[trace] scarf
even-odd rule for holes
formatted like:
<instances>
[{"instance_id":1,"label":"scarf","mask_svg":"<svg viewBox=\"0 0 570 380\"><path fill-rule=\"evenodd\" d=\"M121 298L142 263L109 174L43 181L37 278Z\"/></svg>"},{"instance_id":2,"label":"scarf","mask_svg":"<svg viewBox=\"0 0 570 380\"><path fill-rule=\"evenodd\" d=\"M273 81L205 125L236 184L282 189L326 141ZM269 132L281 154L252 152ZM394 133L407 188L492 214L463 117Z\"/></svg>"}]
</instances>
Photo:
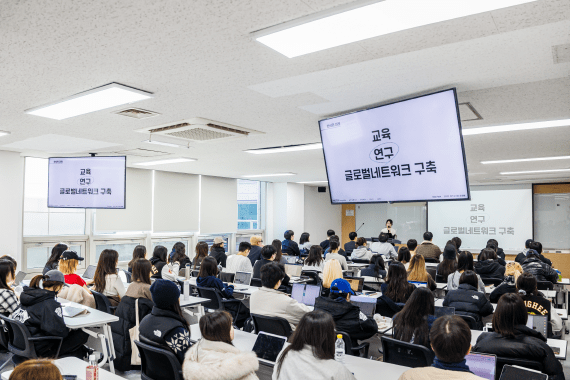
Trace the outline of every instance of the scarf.
<instances>
[{"instance_id":1,"label":"scarf","mask_svg":"<svg viewBox=\"0 0 570 380\"><path fill-rule=\"evenodd\" d=\"M469 368L466 364L466 360L464 359L463 361L456 363L448 363L441 361L436 357L435 356L433 364L433 367L445 370L455 371L468 372L472 373Z\"/></svg>"}]
</instances>

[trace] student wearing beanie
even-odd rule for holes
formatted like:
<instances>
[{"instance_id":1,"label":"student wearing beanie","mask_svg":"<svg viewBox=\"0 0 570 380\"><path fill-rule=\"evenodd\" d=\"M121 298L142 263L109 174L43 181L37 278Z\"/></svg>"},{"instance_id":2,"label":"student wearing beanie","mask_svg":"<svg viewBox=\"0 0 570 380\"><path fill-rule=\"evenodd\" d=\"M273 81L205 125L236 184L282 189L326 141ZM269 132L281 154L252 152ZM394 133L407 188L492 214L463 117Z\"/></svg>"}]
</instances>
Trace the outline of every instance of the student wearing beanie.
<instances>
[{"instance_id":1,"label":"student wearing beanie","mask_svg":"<svg viewBox=\"0 0 570 380\"><path fill-rule=\"evenodd\" d=\"M180 292L177 286L172 282L168 280L159 279L154 282L150 288L152 299L155 305L150 313L141 321L139 330L140 334L141 342L149 341L157 345L170 349L177 357L180 363L183 362L185 353L191 347L190 338L190 331L188 323L183 317L179 302ZM170 363L164 363L166 369Z\"/></svg>"},{"instance_id":2,"label":"student wearing beanie","mask_svg":"<svg viewBox=\"0 0 570 380\"><path fill-rule=\"evenodd\" d=\"M456 251L456 247L452 244L447 244L444 249L443 254L443 260L437 267L436 278L436 282L447 283L448 276L456 271L457 267L457 262L456 258L457 254Z\"/></svg>"}]
</instances>

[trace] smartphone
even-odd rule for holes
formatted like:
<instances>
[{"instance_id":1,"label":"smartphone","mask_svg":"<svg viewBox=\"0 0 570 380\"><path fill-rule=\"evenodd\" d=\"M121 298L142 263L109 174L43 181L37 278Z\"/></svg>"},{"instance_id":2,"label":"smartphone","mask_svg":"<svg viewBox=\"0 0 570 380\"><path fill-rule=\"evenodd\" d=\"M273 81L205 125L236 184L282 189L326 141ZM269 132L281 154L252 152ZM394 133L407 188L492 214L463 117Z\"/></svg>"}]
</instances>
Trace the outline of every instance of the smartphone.
<instances>
[{"instance_id":1,"label":"smartphone","mask_svg":"<svg viewBox=\"0 0 570 380\"><path fill-rule=\"evenodd\" d=\"M77 380L77 376L75 375L62 375L63 380Z\"/></svg>"}]
</instances>

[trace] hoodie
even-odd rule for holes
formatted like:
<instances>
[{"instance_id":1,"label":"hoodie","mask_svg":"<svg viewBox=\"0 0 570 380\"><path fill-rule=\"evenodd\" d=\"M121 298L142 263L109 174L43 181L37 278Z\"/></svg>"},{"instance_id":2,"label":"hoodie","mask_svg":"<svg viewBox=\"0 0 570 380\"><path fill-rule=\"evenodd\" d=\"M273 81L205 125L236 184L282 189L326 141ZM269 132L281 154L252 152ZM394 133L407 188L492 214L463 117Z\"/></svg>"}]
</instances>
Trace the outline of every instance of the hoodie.
<instances>
[{"instance_id":1,"label":"hoodie","mask_svg":"<svg viewBox=\"0 0 570 380\"><path fill-rule=\"evenodd\" d=\"M501 265L497 262L493 260L486 260L484 261L477 261L474 265L475 272L483 278L496 278L503 279L505 271L505 267Z\"/></svg>"},{"instance_id":2,"label":"hoodie","mask_svg":"<svg viewBox=\"0 0 570 380\"><path fill-rule=\"evenodd\" d=\"M213 276L209 276L205 277L197 277L197 287L213 288L217 289L221 292L223 297L227 299L233 299L233 293L234 289L233 285L229 285L224 283L219 279Z\"/></svg>"},{"instance_id":3,"label":"hoodie","mask_svg":"<svg viewBox=\"0 0 570 380\"><path fill-rule=\"evenodd\" d=\"M351 259L370 260L371 256L372 258L373 252L367 247L365 246L361 246L356 248L352 251L351 258Z\"/></svg>"},{"instance_id":4,"label":"hoodie","mask_svg":"<svg viewBox=\"0 0 570 380\"><path fill-rule=\"evenodd\" d=\"M154 256L150 259L150 261L152 265L151 271L152 275L152 278L157 279L161 279L162 277L162 271L163 267L167 264L159 258Z\"/></svg>"},{"instance_id":5,"label":"hoodie","mask_svg":"<svg viewBox=\"0 0 570 380\"><path fill-rule=\"evenodd\" d=\"M210 251L209 256L215 258L218 264L225 268L226 266L227 256L224 248L220 247L212 247Z\"/></svg>"}]
</instances>

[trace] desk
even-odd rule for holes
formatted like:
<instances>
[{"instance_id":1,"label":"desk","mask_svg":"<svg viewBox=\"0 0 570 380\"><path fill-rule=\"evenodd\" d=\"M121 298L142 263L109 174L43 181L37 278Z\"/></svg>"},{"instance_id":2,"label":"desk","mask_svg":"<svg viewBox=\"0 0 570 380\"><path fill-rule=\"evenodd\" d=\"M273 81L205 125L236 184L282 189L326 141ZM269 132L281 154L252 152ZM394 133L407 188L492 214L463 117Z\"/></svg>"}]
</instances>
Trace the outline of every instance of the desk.
<instances>
[{"instance_id":1,"label":"desk","mask_svg":"<svg viewBox=\"0 0 570 380\"><path fill-rule=\"evenodd\" d=\"M347 263L347 266L353 268L364 268L369 266L369 264L367 263Z\"/></svg>"},{"instance_id":2,"label":"desk","mask_svg":"<svg viewBox=\"0 0 570 380\"><path fill-rule=\"evenodd\" d=\"M53 363L59 368L62 375L76 375L78 380L82 380L86 378L86 370L88 363L77 358L71 357L59 359L53 361ZM100 368L99 371L99 380L123 380L125 379L110 372ZM8 380L12 372L13 371L7 371L2 373L1 378L3 380Z\"/></svg>"},{"instance_id":3,"label":"desk","mask_svg":"<svg viewBox=\"0 0 570 380\"><path fill-rule=\"evenodd\" d=\"M556 347L560 349L560 354L555 354L555 357L560 360L566 360L567 352L567 341L560 339L547 339L547 345L552 347ZM472 335L471 342L471 346L475 346L478 338L484 331L471 330Z\"/></svg>"},{"instance_id":4,"label":"desk","mask_svg":"<svg viewBox=\"0 0 570 380\"><path fill-rule=\"evenodd\" d=\"M385 282L384 279L377 279L376 277L368 276L362 276L360 277L364 278L364 283L371 283L380 284Z\"/></svg>"},{"instance_id":5,"label":"desk","mask_svg":"<svg viewBox=\"0 0 570 380\"><path fill-rule=\"evenodd\" d=\"M235 286L234 289L234 293L247 295L249 296L259 289L258 287L245 285L233 285ZM190 283L192 286L196 286L197 281L196 277L193 277L189 279ZM179 277L177 278L181 281L185 281L185 277ZM235 287L237 287L240 289L236 289Z\"/></svg>"},{"instance_id":6,"label":"desk","mask_svg":"<svg viewBox=\"0 0 570 380\"><path fill-rule=\"evenodd\" d=\"M183 308L195 306L199 305L206 302L210 302L210 299L198 297L189 296L187 300L182 294L180 297L180 306Z\"/></svg>"}]
</instances>

